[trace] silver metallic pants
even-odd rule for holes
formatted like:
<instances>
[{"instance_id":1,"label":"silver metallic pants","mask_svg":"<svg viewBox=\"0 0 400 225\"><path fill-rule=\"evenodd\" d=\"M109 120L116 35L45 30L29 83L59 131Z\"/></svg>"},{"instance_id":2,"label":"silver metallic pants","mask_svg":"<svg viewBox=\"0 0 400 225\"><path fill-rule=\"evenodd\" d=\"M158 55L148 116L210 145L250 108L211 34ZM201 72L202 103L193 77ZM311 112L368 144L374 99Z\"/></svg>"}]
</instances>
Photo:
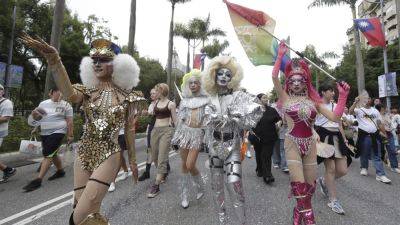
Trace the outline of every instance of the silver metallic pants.
<instances>
[{"instance_id":1,"label":"silver metallic pants","mask_svg":"<svg viewBox=\"0 0 400 225\"><path fill-rule=\"evenodd\" d=\"M239 224L243 225L246 223L245 208L245 199L241 179L242 172L240 155L239 148L235 148L228 157L224 160L220 158L214 152L211 148L209 157L210 163L211 181L211 185L213 192L213 197L215 204L216 209L219 217L220 224L226 224L225 200L224 189L224 183L225 183L233 205Z\"/></svg>"}]
</instances>

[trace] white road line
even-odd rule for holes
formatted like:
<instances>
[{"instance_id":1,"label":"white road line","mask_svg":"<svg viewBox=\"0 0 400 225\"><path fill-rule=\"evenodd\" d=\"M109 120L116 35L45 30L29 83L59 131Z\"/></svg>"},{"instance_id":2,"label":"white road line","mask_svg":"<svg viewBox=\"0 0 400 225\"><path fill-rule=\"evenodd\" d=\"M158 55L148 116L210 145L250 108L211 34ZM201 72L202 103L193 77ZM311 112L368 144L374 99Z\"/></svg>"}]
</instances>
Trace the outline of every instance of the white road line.
<instances>
[{"instance_id":1,"label":"white road line","mask_svg":"<svg viewBox=\"0 0 400 225\"><path fill-rule=\"evenodd\" d=\"M6 218L2 220L0 220L0 225L16 219L30 213L47 206L63 199L69 197L73 195L73 191L72 191L63 195L45 202L40 204L36 206L21 212ZM72 199L68 200L60 203L48 209L29 217L15 224L20 224L20 225L29 223L42 217L50 213L68 205L69 204L71 204ZM141 162L143 163L138 164L138 170L140 171L144 169L145 167L146 162ZM178 153L174 152L170 152L169 157L175 156ZM116 180L117 183L121 180L119 176ZM122 171L117 174L120 175L122 174ZM131 175L130 173L129 176Z\"/></svg>"}]
</instances>

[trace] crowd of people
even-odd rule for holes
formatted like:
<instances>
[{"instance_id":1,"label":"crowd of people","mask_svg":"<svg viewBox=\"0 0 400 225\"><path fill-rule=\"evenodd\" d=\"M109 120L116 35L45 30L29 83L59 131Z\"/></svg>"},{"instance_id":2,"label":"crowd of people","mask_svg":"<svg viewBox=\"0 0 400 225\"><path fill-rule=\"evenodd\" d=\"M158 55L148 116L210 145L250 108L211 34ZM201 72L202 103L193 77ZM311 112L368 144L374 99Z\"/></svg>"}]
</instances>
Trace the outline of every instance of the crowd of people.
<instances>
[{"instance_id":1,"label":"crowd of people","mask_svg":"<svg viewBox=\"0 0 400 225\"><path fill-rule=\"evenodd\" d=\"M79 142L74 167L74 204L69 224L108 224L107 218L100 214L100 207L105 194L115 190L115 180L122 167L122 179L128 178L128 166L132 173L133 182L149 180L151 165L155 165L157 172L147 194L147 198L154 198L160 194L160 186L167 181L169 170L169 153L172 148L179 151L181 156L180 193L180 204L185 210L190 204L189 189L195 187L197 201L205 195L205 181L196 166L200 150L205 149L209 156L208 163L215 214L221 225L227 222L227 214L224 189L228 190L232 208L239 224L246 224L246 211L242 177L242 161L245 156L251 157L249 145L255 146L256 176L261 177L267 185L275 182L272 167L277 168L289 174L291 193L296 202L291 219L294 225L315 224L315 217L311 199L318 185L328 200L328 205L335 213L344 214L344 209L337 197L338 189L336 180L346 175L353 158L360 158L361 166L360 175L368 176L368 161L373 160L376 171L376 180L383 183L391 183L385 172L385 164L389 165L391 171L398 173L397 149L399 145L398 130L400 126L400 116L395 108L390 112L379 102L372 101L367 95L357 97L350 108L346 107L350 86L344 82L338 82L336 86L322 85L317 92L311 83L311 71L304 60L291 60L285 67L285 80L283 86L279 79L279 70L287 48L283 42L279 45L278 55L272 73L272 80L278 96L277 101L270 103L266 94L252 95L239 87L244 74L241 67L231 56L216 56L204 72L193 70L183 77L180 102L169 100L169 86L163 83L157 84L150 92L151 103L148 107L142 93L134 90L139 81L139 67L132 57L122 53L120 48L109 40L94 40L89 56L83 59L81 65L81 84L72 85L56 49L39 39L23 36L24 43L41 54L47 61L57 86L50 90L49 99L41 102L28 118L28 124L40 129L44 157L41 163L38 176L23 188L27 191L35 191L40 185L52 162L58 171L47 179L52 180L66 176L57 151L66 135L68 144L73 141L73 111L69 102L79 104L85 119L82 136ZM152 119L147 128L146 170L138 177L135 144L135 125L140 115L147 115ZM7 135L8 120L13 116L12 102L4 98L0 98L0 141ZM0 168L4 173L3 180L9 179L17 170L0 163ZM318 177L317 166L324 163L324 173ZM124 151L128 152L128 160L124 156ZM0 96L4 88L0 85Z\"/></svg>"}]
</instances>

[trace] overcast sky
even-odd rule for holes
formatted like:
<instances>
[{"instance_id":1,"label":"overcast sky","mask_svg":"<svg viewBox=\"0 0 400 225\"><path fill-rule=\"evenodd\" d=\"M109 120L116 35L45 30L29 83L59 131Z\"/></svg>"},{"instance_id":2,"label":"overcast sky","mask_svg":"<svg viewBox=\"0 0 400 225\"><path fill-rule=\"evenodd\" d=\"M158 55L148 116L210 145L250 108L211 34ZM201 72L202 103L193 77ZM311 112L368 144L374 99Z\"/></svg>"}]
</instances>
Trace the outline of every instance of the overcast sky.
<instances>
[{"instance_id":1,"label":"overcast sky","mask_svg":"<svg viewBox=\"0 0 400 225\"><path fill-rule=\"evenodd\" d=\"M328 8L318 8L306 9L312 0L229 0L233 2L251 8L263 11L276 20L275 35L281 38L291 36L291 46L301 51L310 43L315 46L319 54L328 51L333 51L340 55L342 54L342 48L347 42L346 30L352 25L352 18L350 8L346 5ZM210 13L212 27L218 27L227 32L227 38L231 46L226 51L236 58L244 69L245 75L241 85L253 93L268 92L272 87L272 81L270 75L272 68L268 66L254 67L247 58L238 40L231 23L228 11L222 0L192 0L191 2L176 5L175 16L175 22L185 23L194 17L206 17ZM170 3L166 0L137 0L137 18L135 43L141 56L145 56L157 59L165 66L167 61L169 24L171 13ZM67 0L67 6L82 19L86 19L88 15L93 14L108 21L112 33L120 39L116 42L120 45L126 45L128 40L130 9L130 0ZM180 38L174 38L174 44L182 63L186 63L186 41ZM334 66L338 60L328 62Z\"/></svg>"}]
</instances>

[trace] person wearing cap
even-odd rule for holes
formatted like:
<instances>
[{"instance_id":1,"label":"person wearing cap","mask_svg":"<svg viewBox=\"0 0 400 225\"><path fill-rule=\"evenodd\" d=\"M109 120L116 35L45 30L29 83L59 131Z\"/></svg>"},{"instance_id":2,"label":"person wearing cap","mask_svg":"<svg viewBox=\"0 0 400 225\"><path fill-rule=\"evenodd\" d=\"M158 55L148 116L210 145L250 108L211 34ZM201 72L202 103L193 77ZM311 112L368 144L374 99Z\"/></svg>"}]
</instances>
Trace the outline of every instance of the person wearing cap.
<instances>
[{"instance_id":1,"label":"person wearing cap","mask_svg":"<svg viewBox=\"0 0 400 225\"><path fill-rule=\"evenodd\" d=\"M13 105L12 101L8 99L3 97L4 93L4 89L3 85L0 84L0 148L2 144L4 139L8 134L8 131L9 121L13 116ZM2 182L6 182L11 176L15 175L16 171L16 169L8 166L0 162L0 170L3 171L3 177L0 181L2 184Z\"/></svg>"},{"instance_id":2,"label":"person wearing cap","mask_svg":"<svg viewBox=\"0 0 400 225\"><path fill-rule=\"evenodd\" d=\"M134 142L134 126L133 122L138 112L141 112L146 103L142 93L132 90L139 83L139 68L134 58L126 54L121 54L121 49L115 44L107 40L101 39L96 40L91 43L90 57L83 57L80 67L80 76L83 84L72 85L56 49L39 38L34 39L25 34L21 38L24 43L38 52L47 60L49 68L52 72L55 83L67 100L73 103L81 104L83 109L85 118L84 131L79 143L74 168L74 210L69 220L69 224L108 224L107 218L100 214L101 203L110 185L114 180L120 167L120 153L121 149L118 143L118 134L121 128L125 128L125 135L130 164L133 175L133 181L136 182L138 173Z\"/></svg>"}]
</instances>

